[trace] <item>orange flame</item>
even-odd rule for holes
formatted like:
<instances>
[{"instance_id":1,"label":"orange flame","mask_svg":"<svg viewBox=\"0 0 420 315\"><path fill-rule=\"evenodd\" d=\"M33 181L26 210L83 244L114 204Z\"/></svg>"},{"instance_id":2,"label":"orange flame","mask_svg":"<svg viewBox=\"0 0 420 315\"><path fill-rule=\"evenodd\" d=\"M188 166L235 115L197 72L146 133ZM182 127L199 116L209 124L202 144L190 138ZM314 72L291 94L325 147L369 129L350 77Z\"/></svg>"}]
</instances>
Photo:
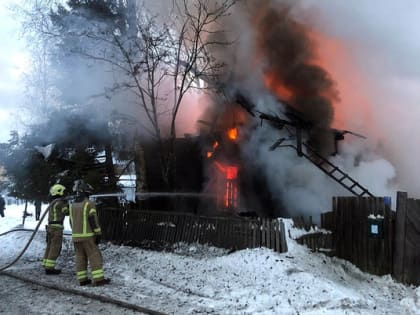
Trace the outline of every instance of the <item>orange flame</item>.
<instances>
[{"instance_id":1,"label":"orange flame","mask_svg":"<svg viewBox=\"0 0 420 315\"><path fill-rule=\"evenodd\" d=\"M215 150L219 145L218 141L215 141L213 144L212 149L213 149L212 151L208 151L207 154L207 158L211 158L213 155Z\"/></svg>"},{"instance_id":2,"label":"orange flame","mask_svg":"<svg viewBox=\"0 0 420 315\"><path fill-rule=\"evenodd\" d=\"M226 179L231 180L237 179L238 175L238 167L236 166L227 166L226 169Z\"/></svg>"},{"instance_id":3,"label":"orange flame","mask_svg":"<svg viewBox=\"0 0 420 315\"><path fill-rule=\"evenodd\" d=\"M237 128L230 128L228 131L228 137L229 139L234 141L238 139L238 137L239 133Z\"/></svg>"},{"instance_id":4,"label":"orange flame","mask_svg":"<svg viewBox=\"0 0 420 315\"><path fill-rule=\"evenodd\" d=\"M236 181L229 180L227 181L226 182L226 187L224 201L225 199L225 207L228 208L236 208L237 206L237 196L238 192L237 183Z\"/></svg>"},{"instance_id":5,"label":"orange flame","mask_svg":"<svg viewBox=\"0 0 420 315\"><path fill-rule=\"evenodd\" d=\"M236 208L238 204L238 185L237 183L239 167L235 165L228 165L226 166L216 161L215 164L221 173L225 174L225 180L224 178L225 185L225 189L220 193L224 195L223 196L223 203L226 208Z\"/></svg>"}]
</instances>

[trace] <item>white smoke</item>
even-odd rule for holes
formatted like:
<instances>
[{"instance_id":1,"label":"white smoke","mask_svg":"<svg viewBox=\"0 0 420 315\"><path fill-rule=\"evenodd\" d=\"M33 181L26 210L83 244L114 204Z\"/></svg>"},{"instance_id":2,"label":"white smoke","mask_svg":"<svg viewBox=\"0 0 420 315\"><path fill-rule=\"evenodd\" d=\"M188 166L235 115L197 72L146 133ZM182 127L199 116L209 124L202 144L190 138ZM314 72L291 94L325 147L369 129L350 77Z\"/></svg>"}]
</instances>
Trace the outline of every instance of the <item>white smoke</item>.
<instances>
[{"instance_id":1,"label":"white smoke","mask_svg":"<svg viewBox=\"0 0 420 315\"><path fill-rule=\"evenodd\" d=\"M392 163L395 169L395 182L399 189L406 191L414 197L420 195L420 182L415 175L420 173L420 168L416 158L420 155L420 128L416 118L420 116L420 89L420 61L418 57L420 52L420 43L417 39L420 3L414 0L410 0L402 2L394 1L359 1L351 2L339 1L331 2L308 0L299 2L304 9L314 12L317 18L312 20L313 26L325 33L347 43L348 47L353 47L349 53L354 59L354 65L369 83L368 89L371 97L371 110L373 114L373 123L359 116L359 125L366 125L374 123L377 127L378 131L368 135L370 139L381 144L382 148L381 156ZM387 168L384 164L383 172L387 174ZM371 173L372 178L377 173Z\"/></svg>"}]
</instances>

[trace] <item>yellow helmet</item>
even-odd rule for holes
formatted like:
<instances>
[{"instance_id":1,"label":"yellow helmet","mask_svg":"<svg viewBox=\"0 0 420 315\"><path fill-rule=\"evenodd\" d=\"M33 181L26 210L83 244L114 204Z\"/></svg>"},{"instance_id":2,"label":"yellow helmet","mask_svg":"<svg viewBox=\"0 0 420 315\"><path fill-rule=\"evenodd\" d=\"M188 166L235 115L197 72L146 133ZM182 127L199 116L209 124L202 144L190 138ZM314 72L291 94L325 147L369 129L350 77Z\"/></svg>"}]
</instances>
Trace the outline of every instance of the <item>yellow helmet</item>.
<instances>
[{"instance_id":1,"label":"yellow helmet","mask_svg":"<svg viewBox=\"0 0 420 315\"><path fill-rule=\"evenodd\" d=\"M66 190L65 186L64 186L60 184L54 184L50 189L50 195L53 196L63 196L64 194L65 188Z\"/></svg>"}]
</instances>

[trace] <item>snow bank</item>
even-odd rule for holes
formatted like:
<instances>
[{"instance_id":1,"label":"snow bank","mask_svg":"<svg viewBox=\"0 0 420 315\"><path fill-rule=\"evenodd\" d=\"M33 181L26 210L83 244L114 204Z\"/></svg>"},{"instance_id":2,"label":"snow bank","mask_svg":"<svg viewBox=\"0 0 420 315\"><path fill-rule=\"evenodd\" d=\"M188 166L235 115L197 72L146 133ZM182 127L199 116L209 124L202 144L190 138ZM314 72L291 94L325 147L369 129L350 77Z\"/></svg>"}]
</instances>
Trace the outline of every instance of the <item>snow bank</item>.
<instances>
[{"instance_id":1,"label":"snow bank","mask_svg":"<svg viewBox=\"0 0 420 315\"><path fill-rule=\"evenodd\" d=\"M288 238L289 252L280 254L265 248L247 249L231 253L223 249L197 244L175 244L169 252L158 252L110 244L101 244L106 276L112 278L112 284L103 288L85 287L81 289L110 296L170 314L329 314L333 315L356 314L389 315L400 314L418 315L420 288L415 288L397 283L389 276L379 277L364 273L350 263L340 259L327 257L319 253L314 253ZM74 253L71 238L66 236L64 240L62 253L57 262L64 272L58 277L48 277L43 273L40 262L43 254L45 244L44 233L40 232L20 261L8 270L24 275L58 283L79 289L75 275ZM11 261L19 252L30 236L30 232L16 232L0 237L0 267ZM6 213L10 219L0 218L0 231L8 230L20 222L19 215L14 222L10 213ZM291 231L287 235L299 235L299 231L293 230L291 220L285 220L286 228ZM26 222L30 226L36 223L32 217ZM33 305L34 311L39 306Z\"/></svg>"},{"instance_id":2,"label":"snow bank","mask_svg":"<svg viewBox=\"0 0 420 315\"><path fill-rule=\"evenodd\" d=\"M401 300L401 304L404 310L404 314L409 315L420 315L420 287L419 287L415 290L415 294L414 297L410 298L405 298Z\"/></svg>"}]
</instances>

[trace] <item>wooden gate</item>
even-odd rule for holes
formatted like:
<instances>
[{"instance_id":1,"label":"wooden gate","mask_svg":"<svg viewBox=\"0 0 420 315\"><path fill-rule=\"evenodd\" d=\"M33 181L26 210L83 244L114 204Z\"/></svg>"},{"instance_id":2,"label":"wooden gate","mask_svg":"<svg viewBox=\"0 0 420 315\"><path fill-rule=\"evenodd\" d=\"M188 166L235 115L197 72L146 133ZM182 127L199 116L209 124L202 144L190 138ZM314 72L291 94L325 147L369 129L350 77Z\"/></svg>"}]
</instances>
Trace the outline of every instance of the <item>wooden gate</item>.
<instances>
[{"instance_id":1,"label":"wooden gate","mask_svg":"<svg viewBox=\"0 0 420 315\"><path fill-rule=\"evenodd\" d=\"M363 271L378 275L390 274L392 272L393 240L394 236L393 219L394 216L389 206L385 203L384 198L374 197L333 197L333 212L322 213L321 220L322 228L332 231L332 249L335 256L348 260L357 266ZM373 226L372 221L378 223Z\"/></svg>"},{"instance_id":2,"label":"wooden gate","mask_svg":"<svg viewBox=\"0 0 420 315\"><path fill-rule=\"evenodd\" d=\"M408 284L420 285L420 199L409 199L406 192L397 192L397 212L391 210L384 198L372 197L333 197L333 211L321 214L321 227L331 233L319 233L303 235L297 241L308 246L315 251L327 250L329 254L348 260L364 271L378 275L391 274L397 281Z\"/></svg>"},{"instance_id":3,"label":"wooden gate","mask_svg":"<svg viewBox=\"0 0 420 315\"><path fill-rule=\"evenodd\" d=\"M420 285L420 200L408 198L406 192L398 192L397 197L396 235L395 243L393 273L394 278L401 282L416 285Z\"/></svg>"}]
</instances>

